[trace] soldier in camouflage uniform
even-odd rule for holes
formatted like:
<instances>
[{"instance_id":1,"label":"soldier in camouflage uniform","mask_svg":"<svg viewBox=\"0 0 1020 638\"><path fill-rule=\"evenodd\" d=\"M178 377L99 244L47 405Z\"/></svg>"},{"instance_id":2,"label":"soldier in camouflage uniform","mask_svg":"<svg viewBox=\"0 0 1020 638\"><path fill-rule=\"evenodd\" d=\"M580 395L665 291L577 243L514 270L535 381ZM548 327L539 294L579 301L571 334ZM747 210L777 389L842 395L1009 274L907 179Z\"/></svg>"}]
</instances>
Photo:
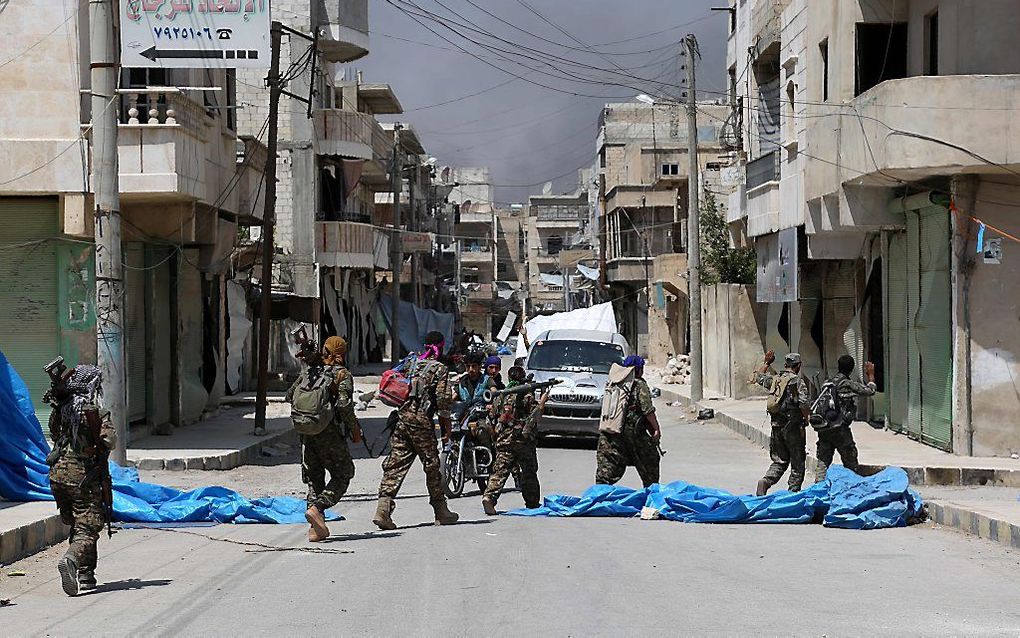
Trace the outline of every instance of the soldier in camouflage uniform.
<instances>
[{"instance_id":1,"label":"soldier in camouflage uniform","mask_svg":"<svg viewBox=\"0 0 1020 638\"><path fill-rule=\"evenodd\" d=\"M58 398L49 420L50 435L55 448L47 460L51 465L49 481L63 523L71 527L68 549L57 565L63 589L70 596L96 588L97 541L105 523L106 513L102 497L102 479L106 470L95 465L107 462L108 452L115 448L116 436L108 412L99 410L98 398L101 394L101 371L94 366L78 365L67 384L67 393ZM97 416L100 422L98 441L88 420Z\"/></svg>"},{"instance_id":2,"label":"soldier in camouflage uniform","mask_svg":"<svg viewBox=\"0 0 1020 638\"><path fill-rule=\"evenodd\" d=\"M307 508L305 516L310 525L308 536L310 542L319 542L329 537L329 532L324 512L336 504L346 492L355 474L355 468L347 441L348 436L358 437L361 432L354 414L353 393L353 377L344 365L347 343L342 337L333 336L326 339L321 354L322 373L334 379L329 391L334 398L335 421L316 435L301 435L302 453L302 480L307 486ZM291 403L295 391L301 382L300 377L287 392L286 400ZM324 478L328 471L330 477L328 484Z\"/></svg>"},{"instance_id":3,"label":"soldier in camouflage uniform","mask_svg":"<svg viewBox=\"0 0 1020 638\"><path fill-rule=\"evenodd\" d=\"M442 333L434 331L425 336L425 353L413 364L409 375L411 379L411 397L397 412L397 421L390 438L391 452L383 464L384 471L379 490L379 501L373 521L380 529L391 530L397 528L390 515L396 506L394 500L407 473L416 457L421 459L426 478L426 482L437 525L455 524L459 517L448 508L442 485L439 454L432 417L438 414L444 442L450 438L450 410L454 399L449 383L449 369L440 360L445 344Z\"/></svg>"},{"instance_id":4,"label":"soldier in camouflage uniform","mask_svg":"<svg viewBox=\"0 0 1020 638\"><path fill-rule=\"evenodd\" d=\"M862 476L869 475L861 469L858 460L858 451L850 427L857 413L857 396L872 396L876 394L876 386L874 378L874 364L870 362L864 363L864 371L867 384L865 385L853 380L849 377L855 366L854 358L846 354L839 358L837 363L839 372L831 380L835 385L843 418L842 425L819 431L816 452L818 463L816 474L816 481L823 481L834 458L834 453L838 451L844 467Z\"/></svg>"},{"instance_id":5,"label":"soldier in camouflage uniform","mask_svg":"<svg viewBox=\"0 0 1020 638\"><path fill-rule=\"evenodd\" d=\"M493 404L493 412L496 418L496 460L482 499L483 508L488 515L497 515L496 504L501 492L512 472L516 469L519 473L518 483L527 508L539 508L541 495L538 475L537 440L535 428L535 419L541 412L548 397L547 391L537 403L533 394L510 394L497 396ZM514 366L508 372L508 390L524 382L525 372L522 367Z\"/></svg>"},{"instance_id":6,"label":"soldier in camouflage uniform","mask_svg":"<svg viewBox=\"0 0 1020 638\"><path fill-rule=\"evenodd\" d=\"M779 482L786 470L790 468L788 483L790 492L799 492L805 477L806 449L805 427L807 422L810 397L807 385L800 373L802 362L799 353L789 353L785 358L785 369L777 374L771 367L776 355L770 350L765 356L763 365L755 373L755 382L768 390L786 377L790 377L785 393L784 409L780 414L770 414L772 426L769 449L772 464L757 485L756 495L761 496L766 494L769 488Z\"/></svg>"},{"instance_id":7,"label":"soldier in camouflage uniform","mask_svg":"<svg viewBox=\"0 0 1020 638\"><path fill-rule=\"evenodd\" d=\"M630 393L622 430L618 435L600 432L597 447L597 464L595 482L599 484L615 484L623 477L627 466L635 466L644 486L647 487L659 481L660 471L660 455L657 447L661 434L648 384L643 378L644 359L632 354L622 363L626 367L634 367L635 377Z\"/></svg>"}]
</instances>

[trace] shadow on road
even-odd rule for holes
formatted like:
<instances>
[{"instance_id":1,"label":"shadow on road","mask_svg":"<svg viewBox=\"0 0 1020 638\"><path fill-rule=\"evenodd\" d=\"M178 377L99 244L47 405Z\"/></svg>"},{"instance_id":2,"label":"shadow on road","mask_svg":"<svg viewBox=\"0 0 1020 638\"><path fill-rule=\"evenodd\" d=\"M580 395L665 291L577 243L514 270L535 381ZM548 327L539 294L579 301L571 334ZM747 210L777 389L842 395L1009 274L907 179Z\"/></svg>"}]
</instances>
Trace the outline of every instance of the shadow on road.
<instances>
[{"instance_id":1,"label":"shadow on road","mask_svg":"<svg viewBox=\"0 0 1020 638\"><path fill-rule=\"evenodd\" d=\"M108 592L140 589L148 587L167 586L174 581L167 579L143 580L135 578L99 584L94 590L83 595L90 595Z\"/></svg>"}]
</instances>

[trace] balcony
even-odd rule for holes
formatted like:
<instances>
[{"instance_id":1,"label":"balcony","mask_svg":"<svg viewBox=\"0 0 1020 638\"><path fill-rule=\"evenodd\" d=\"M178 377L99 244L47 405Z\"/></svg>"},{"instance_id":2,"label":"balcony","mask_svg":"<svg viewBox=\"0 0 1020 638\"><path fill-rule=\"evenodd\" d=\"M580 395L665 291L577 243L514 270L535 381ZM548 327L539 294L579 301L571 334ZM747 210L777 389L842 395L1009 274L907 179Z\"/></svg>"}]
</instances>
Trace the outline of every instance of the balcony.
<instances>
[{"instance_id":1,"label":"balcony","mask_svg":"<svg viewBox=\"0 0 1020 638\"><path fill-rule=\"evenodd\" d=\"M763 51L773 44L779 42L782 26L782 12L790 4L790 0L758 0L754 4L751 11L751 25L752 41L757 40L759 52Z\"/></svg>"},{"instance_id":2,"label":"balcony","mask_svg":"<svg viewBox=\"0 0 1020 638\"><path fill-rule=\"evenodd\" d=\"M318 42L319 49L327 60L334 63L343 63L353 61L365 56L369 51L368 0L313 0L312 5L324 19L323 37Z\"/></svg>"},{"instance_id":3,"label":"balcony","mask_svg":"<svg viewBox=\"0 0 1020 638\"><path fill-rule=\"evenodd\" d=\"M391 152L391 138L371 115L350 110L334 109L315 109L313 113L313 126L315 133L314 146L316 154L384 162Z\"/></svg>"},{"instance_id":4,"label":"balcony","mask_svg":"<svg viewBox=\"0 0 1020 638\"><path fill-rule=\"evenodd\" d=\"M779 193L780 189L779 172L779 152L773 151L747 163L746 167L747 233L750 238L778 231L779 221Z\"/></svg>"},{"instance_id":5,"label":"balcony","mask_svg":"<svg viewBox=\"0 0 1020 638\"><path fill-rule=\"evenodd\" d=\"M493 253L486 249L463 247L460 254L461 263L480 264L491 264L493 260Z\"/></svg>"},{"instance_id":6,"label":"balcony","mask_svg":"<svg viewBox=\"0 0 1020 638\"><path fill-rule=\"evenodd\" d=\"M353 222L316 222L316 260L321 265L345 268L373 270L378 269L384 270L389 268L389 238L386 233L371 225Z\"/></svg>"},{"instance_id":7,"label":"balcony","mask_svg":"<svg viewBox=\"0 0 1020 638\"><path fill-rule=\"evenodd\" d=\"M896 180L917 181L932 177L971 173L1003 173L994 163L1013 171L1020 169L1020 127L1016 127L1016 106L1020 101L1020 75L947 75L911 77L883 82L853 99L847 114L813 120L806 132L806 145L813 155L831 161L806 163L804 188L807 201L837 193L842 185L853 181L854 186L886 186L895 184Z\"/></svg>"},{"instance_id":8,"label":"balcony","mask_svg":"<svg viewBox=\"0 0 1020 638\"><path fill-rule=\"evenodd\" d=\"M238 192L233 192L226 198L220 198L237 169L237 152L233 132L226 129L225 122L177 88L122 89L123 103L118 133L118 153L121 197L126 202L151 201L203 202L235 213L238 209Z\"/></svg>"},{"instance_id":9,"label":"balcony","mask_svg":"<svg viewBox=\"0 0 1020 638\"><path fill-rule=\"evenodd\" d=\"M495 290L492 284L485 283L483 284L462 284L465 291L465 297L470 300L475 301L490 301L494 299L495 295Z\"/></svg>"},{"instance_id":10,"label":"balcony","mask_svg":"<svg viewBox=\"0 0 1020 638\"><path fill-rule=\"evenodd\" d=\"M458 218L458 224L466 224L473 223L491 225L493 222L493 213L490 211L463 211L463 209Z\"/></svg>"}]
</instances>

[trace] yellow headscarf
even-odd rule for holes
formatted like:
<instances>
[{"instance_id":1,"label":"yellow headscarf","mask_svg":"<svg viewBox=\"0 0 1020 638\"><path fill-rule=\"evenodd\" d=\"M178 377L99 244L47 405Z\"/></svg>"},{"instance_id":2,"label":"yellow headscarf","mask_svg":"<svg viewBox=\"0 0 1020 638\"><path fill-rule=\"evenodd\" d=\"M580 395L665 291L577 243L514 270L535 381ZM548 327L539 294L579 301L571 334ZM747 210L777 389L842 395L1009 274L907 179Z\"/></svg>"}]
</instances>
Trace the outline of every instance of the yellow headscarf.
<instances>
[{"instance_id":1,"label":"yellow headscarf","mask_svg":"<svg viewBox=\"0 0 1020 638\"><path fill-rule=\"evenodd\" d=\"M323 362L327 365L337 365L343 363L343 359L347 351L347 344L346 340L338 336L332 336L326 339L323 348L324 349Z\"/></svg>"}]
</instances>

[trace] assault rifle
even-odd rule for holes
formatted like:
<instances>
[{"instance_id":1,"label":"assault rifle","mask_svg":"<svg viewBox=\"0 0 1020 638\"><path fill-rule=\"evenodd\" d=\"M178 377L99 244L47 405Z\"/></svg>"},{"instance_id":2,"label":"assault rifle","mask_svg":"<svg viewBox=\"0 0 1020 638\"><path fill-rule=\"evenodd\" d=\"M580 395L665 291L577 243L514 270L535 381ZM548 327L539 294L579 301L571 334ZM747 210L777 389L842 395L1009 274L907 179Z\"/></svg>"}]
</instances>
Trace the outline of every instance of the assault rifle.
<instances>
[{"instance_id":1,"label":"assault rifle","mask_svg":"<svg viewBox=\"0 0 1020 638\"><path fill-rule=\"evenodd\" d=\"M52 408L57 409L59 404L68 398L67 384L74 370L68 369L62 356L58 356L43 368L50 378L51 388L43 395L43 401L49 404Z\"/></svg>"},{"instance_id":2,"label":"assault rifle","mask_svg":"<svg viewBox=\"0 0 1020 638\"><path fill-rule=\"evenodd\" d=\"M302 325L291 332L291 336L299 347L299 351L295 357L303 361L310 367L321 364L321 352L317 343L308 336L305 327Z\"/></svg>"},{"instance_id":3,"label":"assault rifle","mask_svg":"<svg viewBox=\"0 0 1020 638\"><path fill-rule=\"evenodd\" d=\"M552 380L541 382L532 382L519 385L502 390L486 390L483 396L483 400L488 403L498 396L522 394L530 393L557 385L564 381L561 379L552 379Z\"/></svg>"}]
</instances>

